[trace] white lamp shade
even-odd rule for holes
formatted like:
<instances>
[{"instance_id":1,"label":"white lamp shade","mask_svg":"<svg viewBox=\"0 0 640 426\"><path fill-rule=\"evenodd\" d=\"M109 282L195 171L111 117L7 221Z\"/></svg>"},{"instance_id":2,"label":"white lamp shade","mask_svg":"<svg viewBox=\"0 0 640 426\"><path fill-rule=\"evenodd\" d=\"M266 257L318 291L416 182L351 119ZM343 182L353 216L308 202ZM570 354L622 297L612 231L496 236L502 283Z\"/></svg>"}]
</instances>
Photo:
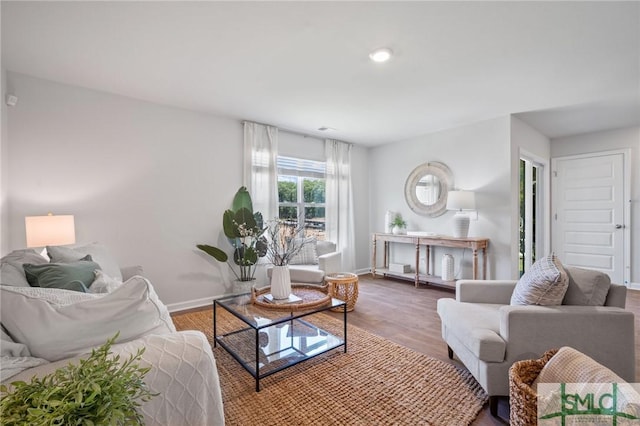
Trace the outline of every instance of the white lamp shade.
<instances>
[{"instance_id":1,"label":"white lamp shade","mask_svg":"<svg viewBox=\"0 0 640 426\"><path fill-rule=\"evenodd\" d=\"M447 210L475 210L475 193L471 191L449 191L447 197L447 204L446 206Z\"/></svg>"},{"instance_id":2,"label":"white lamp shade","mask_svg":"<svg viewBox=\"0 0 640 426\"><path fill-rule=\"evenodd\" d=\"M74 215L48 215L46 216L35 216L25 217L26 241L27 247L44 247L48 245L66 245L75 243L75 236Z\"/></svg>"}]
</instances>

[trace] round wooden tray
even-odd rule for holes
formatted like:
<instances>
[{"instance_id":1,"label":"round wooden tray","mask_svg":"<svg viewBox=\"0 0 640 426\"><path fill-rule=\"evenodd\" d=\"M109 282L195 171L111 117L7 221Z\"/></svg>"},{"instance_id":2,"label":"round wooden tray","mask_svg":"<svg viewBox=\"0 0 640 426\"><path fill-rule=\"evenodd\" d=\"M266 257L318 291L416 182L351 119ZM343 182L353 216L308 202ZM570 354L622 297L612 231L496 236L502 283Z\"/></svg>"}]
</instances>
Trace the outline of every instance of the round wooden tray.
<instances>
[{"instance_id":1,"label":"round wooden tray","mask_svg":"<svg viewBox=\"0 0 640 426\"><path fill-rule=\"evenodd\" d=\"M318 307L326 304L331 301L331 297L328 285L318 286L310 285L294 284L292 287L292 293L301 298L302 302L297 303L281 304L266 302L263 297L264 294L270 293L270 287L264 287L259 289L251 288L251 303L264 308L279 310L295 311L308 309Z\"/></svg>"}]
</instances>

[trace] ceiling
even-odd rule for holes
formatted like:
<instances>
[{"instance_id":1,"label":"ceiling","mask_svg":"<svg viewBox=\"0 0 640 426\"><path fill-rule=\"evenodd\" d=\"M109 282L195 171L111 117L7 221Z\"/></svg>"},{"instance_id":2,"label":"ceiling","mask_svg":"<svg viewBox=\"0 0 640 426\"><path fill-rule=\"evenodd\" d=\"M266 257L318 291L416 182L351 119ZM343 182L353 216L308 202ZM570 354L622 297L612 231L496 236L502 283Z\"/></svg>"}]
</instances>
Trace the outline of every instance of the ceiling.
<instances>
[{"instance_id":1,"label":"ceiling","mask_svg":"<svg viewBox=\"0 0 640 426\"><path fill-rule=\"evenodd\" d=\"M157 103L234 118L267 123L288 130L371 146L405 139L495 117L514 113L550 137L555 137L640 124L640 2L634 2L284 2L2 2L2 66L8 70L58 82L99 90ZM391 61L375 65L367 56L372 49L385 46L395 51ZM317 131L324 125L334 130Z\"/></svg>"}]
</instances>

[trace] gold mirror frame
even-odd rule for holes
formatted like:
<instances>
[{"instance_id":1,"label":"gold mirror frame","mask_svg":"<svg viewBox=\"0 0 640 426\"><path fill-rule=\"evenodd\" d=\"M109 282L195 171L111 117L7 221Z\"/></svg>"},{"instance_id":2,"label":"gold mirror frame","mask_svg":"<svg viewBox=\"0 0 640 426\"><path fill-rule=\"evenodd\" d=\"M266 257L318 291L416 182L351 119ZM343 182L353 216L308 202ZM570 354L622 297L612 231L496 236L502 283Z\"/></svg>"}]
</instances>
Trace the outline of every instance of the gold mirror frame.
<instances>
[{"instance_id":1,"label":"gold mirror frame","mask_svg":"<svg viewBox=\"0 0 640 426\"><path fill-rule=\"evenodd\" d=\"M453 187L453 176L450 170L445 164L438 162L429 162L418 166L411 172L406 181L405 186L405 198L408 205L415 213L429 217L437 217L442 215L446 210L446 206L448 193ZM429 205L422 203L418 198L416 192L416 188L421 179L427 175L433 175L440 181L440 193L436 202Z\"/></svg>"}]
</instances>

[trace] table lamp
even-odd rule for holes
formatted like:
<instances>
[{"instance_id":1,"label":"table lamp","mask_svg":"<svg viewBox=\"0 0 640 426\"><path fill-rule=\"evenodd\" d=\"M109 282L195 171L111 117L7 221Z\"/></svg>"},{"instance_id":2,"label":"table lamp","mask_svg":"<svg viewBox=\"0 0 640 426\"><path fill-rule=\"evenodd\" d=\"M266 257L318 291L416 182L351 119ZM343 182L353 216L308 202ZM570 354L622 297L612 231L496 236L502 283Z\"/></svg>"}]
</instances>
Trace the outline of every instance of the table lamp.
<instances>
[{"instance_id":1,"label":"table lamp","mask_svg":"<svg viewBox=\"0 0 640 426\"><path fill-rule=\"evenodd\" d=\"M467 213L463 212L466 210L475 210L475 193L471 191L464 191L459 190L455 191L449 191L447 197L447 204L446 206L447 210L457 211L454 217L453 236L456 238L466 238L468 234L470 219Z\"/></svg>"},{"instance_id":2,"label":"table lamp","mask_svg":"<svg viewBox=\"0 0 640 426\"><path fill-rule=\"evenodd\" d=\"M75 236L74 215L54 215L50 213L45 216L25 216L26 242L27 247L44 247L48 245L66 245L75 243Z\"/></svg>"}]
</instances>

